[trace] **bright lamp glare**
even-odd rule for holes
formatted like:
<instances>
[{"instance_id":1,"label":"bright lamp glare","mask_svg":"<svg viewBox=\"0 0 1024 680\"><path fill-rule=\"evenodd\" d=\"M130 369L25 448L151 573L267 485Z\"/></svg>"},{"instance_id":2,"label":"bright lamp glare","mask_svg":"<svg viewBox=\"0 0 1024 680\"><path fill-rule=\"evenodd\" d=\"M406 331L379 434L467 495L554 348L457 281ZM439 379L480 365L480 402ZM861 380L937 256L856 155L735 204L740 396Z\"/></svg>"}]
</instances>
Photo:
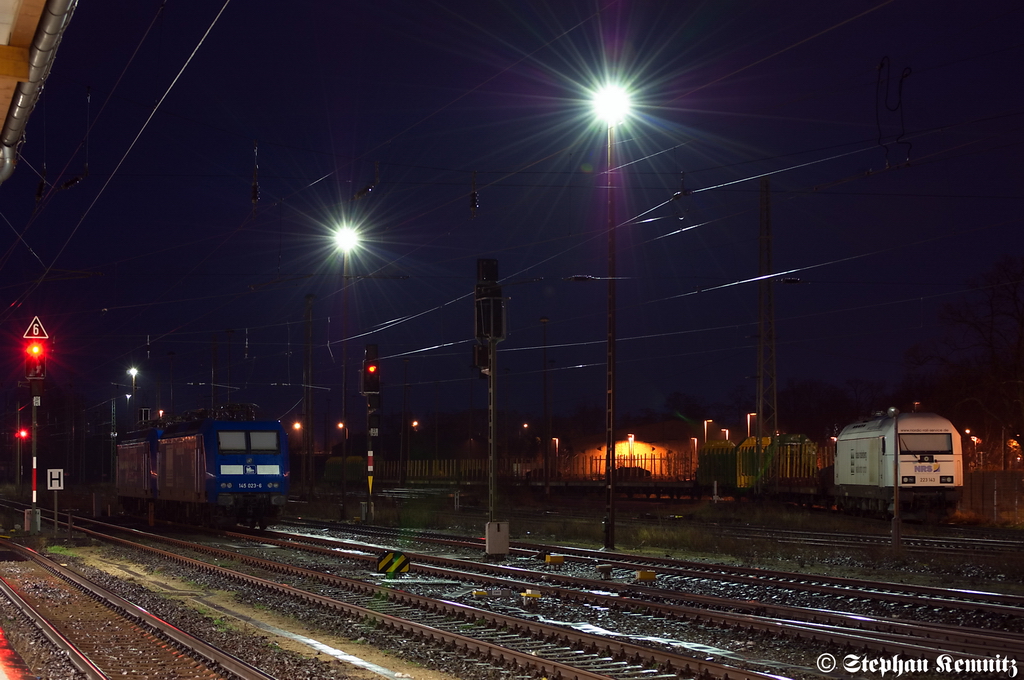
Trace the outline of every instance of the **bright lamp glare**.
<instances>
[{"instance_id":1,"label":"bright lamp glare","mask_svg":"<svg viewBox=\"0 0 1024 680\"><path fill-rule=\"evenodd\" d=\"M359 241L358 233L352 227L342 227L336 232L334 237L337 245L340 250L347 252L356 247Z\"/></svg>"},{"instance_id":2,"label":"bright lamp glare","mask_svg":"<svg viewBox=\"0 0 1024 680\"><path fill-rule=\"evenodd\" d=\"M610 127L619 123L629 114L630 107L629 98L624 89L618 86L609 85L595 92L593 99L594 109L599 118L606 122Z\"/></svg>"}]
</instances>

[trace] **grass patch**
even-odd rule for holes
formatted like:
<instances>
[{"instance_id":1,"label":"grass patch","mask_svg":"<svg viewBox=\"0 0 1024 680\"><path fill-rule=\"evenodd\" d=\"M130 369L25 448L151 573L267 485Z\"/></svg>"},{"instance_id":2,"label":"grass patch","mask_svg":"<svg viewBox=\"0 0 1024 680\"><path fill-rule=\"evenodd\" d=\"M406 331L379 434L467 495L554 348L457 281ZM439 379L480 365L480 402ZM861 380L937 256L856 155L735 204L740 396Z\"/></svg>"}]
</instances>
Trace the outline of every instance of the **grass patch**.
<instances>
[{"instance_id":1,"label":"grass patch","mask_svg":"<svg viewBox=\"0 0 1024 680\"><path fill-rule=\"evenodd\" d=\"M222 616L221 616L211 618L211 622L218 631L223 632L228 632L234 630L235 628L231 621Z\"/></svg>"},{"instance_id":2,"label":"grass patch","mask_svg":"<svg viewBox=\"0 0 1024 680\"><path fill-rule=\"evenodd\" d=\"M56 544L47 546L46 552L52 554L68 556L75 556L75 551L63 545Z\"/></svg>"}]
</instances>

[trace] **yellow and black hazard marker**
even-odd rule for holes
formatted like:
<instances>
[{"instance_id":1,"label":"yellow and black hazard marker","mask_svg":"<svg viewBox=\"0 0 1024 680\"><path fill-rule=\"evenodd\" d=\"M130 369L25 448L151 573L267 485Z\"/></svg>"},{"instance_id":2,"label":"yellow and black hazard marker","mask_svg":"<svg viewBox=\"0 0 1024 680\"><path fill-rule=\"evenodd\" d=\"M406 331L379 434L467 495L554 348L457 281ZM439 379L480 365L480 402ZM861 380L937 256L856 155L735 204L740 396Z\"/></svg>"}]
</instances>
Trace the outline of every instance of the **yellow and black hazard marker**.
<instances>
[{"instance_id":1,"label":"yellow and black hazard marker","mask_svg":"<svg viewBox=\"0 0 1024 680\"><path fill-rule=\"evenodd\" d=\"M398 552L387 552L380 557L377 564L377 569L378 573L390 574L401 573L408 573L410 566L410 561L404 553Z\"/></svg>"}]
</instances>

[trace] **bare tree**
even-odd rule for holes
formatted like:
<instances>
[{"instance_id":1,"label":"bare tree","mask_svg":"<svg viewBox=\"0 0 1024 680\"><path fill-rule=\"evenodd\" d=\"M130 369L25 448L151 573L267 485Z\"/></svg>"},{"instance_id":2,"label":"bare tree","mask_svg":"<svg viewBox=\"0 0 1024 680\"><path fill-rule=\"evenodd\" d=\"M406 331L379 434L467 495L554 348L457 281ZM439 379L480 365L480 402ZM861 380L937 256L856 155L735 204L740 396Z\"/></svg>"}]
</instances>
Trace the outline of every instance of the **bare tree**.
<instances>
[{"instance_id":1,"label":"bare tree","mask_svg":"<svg viewBox=\"0 0 1024 680\"><path fill-rule=\"evenodd\" d=\"M949 330L939 350L927 358L940 367L939 380L946 392L946 398L956 410L965 415L982 419L987 423L991 439L994 435L1000 442L999 453L1005 452L1005 436L1016 433L1024 424L1024 257L1008 256L1000 259L992 269L972 283L972 288L963 298L944 307L939 317Z\"/></svg>"}]
</instances>

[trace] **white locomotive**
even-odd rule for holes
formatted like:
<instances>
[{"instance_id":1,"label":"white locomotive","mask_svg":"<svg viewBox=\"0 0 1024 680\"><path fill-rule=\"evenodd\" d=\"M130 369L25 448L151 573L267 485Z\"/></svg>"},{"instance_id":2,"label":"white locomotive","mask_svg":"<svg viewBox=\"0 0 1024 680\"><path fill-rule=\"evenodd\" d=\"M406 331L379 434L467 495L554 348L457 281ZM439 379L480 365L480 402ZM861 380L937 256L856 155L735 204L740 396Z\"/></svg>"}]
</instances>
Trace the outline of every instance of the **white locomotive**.
<instances>
[{"instance_id":1,"label":"white locomotive","mask_svg":"<svg viewBox=\"0 0 1024 680\"><path fill-rule=\"evenodd\" d=\"M961 436L949 421L939 415L928 413L904 413L896 417L882 416L848 425L838 436L835 454L833 495L837 506L841 510L879 514L891 514L893 510L894 455L897 436L899 440L898 464L900 515L906 517L923 517L951 512L959 500L963 482Z\"/></svg>"}]
</instances>

